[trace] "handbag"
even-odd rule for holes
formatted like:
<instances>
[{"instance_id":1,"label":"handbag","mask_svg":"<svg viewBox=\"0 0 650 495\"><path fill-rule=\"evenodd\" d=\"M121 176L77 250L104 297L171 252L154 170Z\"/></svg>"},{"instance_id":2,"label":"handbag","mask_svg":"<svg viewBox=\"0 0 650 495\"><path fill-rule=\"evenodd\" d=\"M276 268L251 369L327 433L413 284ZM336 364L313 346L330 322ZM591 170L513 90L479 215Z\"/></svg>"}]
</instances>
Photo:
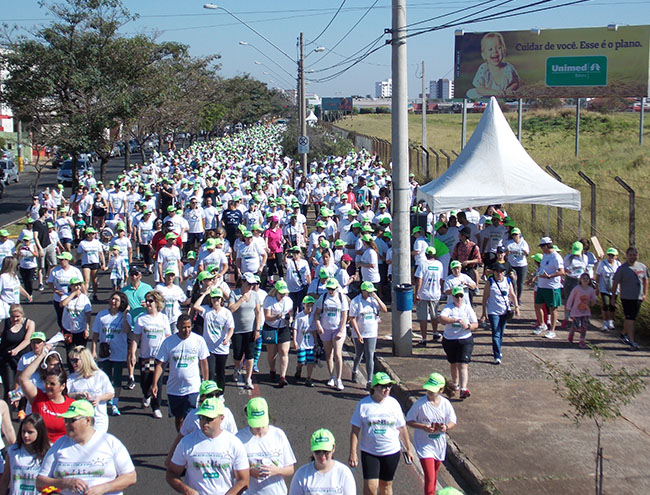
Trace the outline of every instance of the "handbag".
<instances>
[{"instance_id":1,"label":"handbag","mask_svg":"<svg viewBox=\"0 0 650 495\"><path fill-rule=\"evenodd\" d=\"M278 334L277 329L264 324L262 330L262 342L265 344L277 344L278 340Z\"/></svg>"}]
</instances>

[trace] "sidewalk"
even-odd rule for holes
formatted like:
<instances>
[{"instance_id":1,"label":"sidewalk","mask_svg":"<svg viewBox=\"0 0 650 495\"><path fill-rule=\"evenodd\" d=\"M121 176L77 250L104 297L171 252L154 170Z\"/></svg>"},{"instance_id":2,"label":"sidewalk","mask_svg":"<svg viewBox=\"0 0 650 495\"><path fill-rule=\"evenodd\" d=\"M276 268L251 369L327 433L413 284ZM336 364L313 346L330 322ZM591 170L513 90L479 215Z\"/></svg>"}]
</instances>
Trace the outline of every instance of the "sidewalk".
<instances>
[{"instance_id":1,"label":"sidewalk","mask_svg":"<svg viewBox=\"0 0 650 495\"><path fill-rule=\"evenodd\" d=\"M475 343L469 381L471 397L463 401L452 399L458 418L458 426L451 432L447 460L475 493L527 494L594 494L596 428L586 421L579 428L562 414L569 411L568 405L553 392L553 382L548 379L540 364L544 361L571 362L579 366L593 366L588 351L567 342L567 331L557 331L558 339L550 340L532 335L532 325L534 318L532 292L527 287L521 318L507 326L503 347L503 365L492 365L491 334L489 329L479 329L474 333ZM650 493L650 474L648 460L650 449L650 391L646 389L624 411L623 418L605 424L602 436L602 446L604 450L604 493L639 494ZM393 390L405 410L425 392L420 386L434 370L449 378L449 366L440 343L430 344L424 349L414 347L413 356L404 358L392 356L391 319L389 314L382 321L377 349L378 362L400 383ZM618 332L602 333L599 321L597 327L587 332L587 342L596 345L605 351L606 358L618 366L636 369L649 365L650 353L646 347L635 353L630 352L617 340ZM419 325L414 321L413 330L418 333Z\"/></svg>"}]
</instances>

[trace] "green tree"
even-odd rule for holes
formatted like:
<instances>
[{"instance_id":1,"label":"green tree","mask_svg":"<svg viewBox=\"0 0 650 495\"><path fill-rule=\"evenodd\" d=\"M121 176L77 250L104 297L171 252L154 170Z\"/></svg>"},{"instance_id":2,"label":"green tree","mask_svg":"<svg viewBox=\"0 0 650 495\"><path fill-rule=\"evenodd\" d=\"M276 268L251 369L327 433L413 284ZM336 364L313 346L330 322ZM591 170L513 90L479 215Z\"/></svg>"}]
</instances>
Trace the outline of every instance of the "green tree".
<instances>
[{"instance_id":1,"label":"green tree","mask_svg":"<svg viewBox=\"0 0 650 495\"><path fill-rule=\"evenodd\" d=\"M603 425L607 421L613 420L621 416L621 408L631 402L646 386L645 378L650 374L650 369L645 368L632 372L623 367L617 367L605 359L603 351L592 346L592 357L596 360L600 370L598 376L585 368L578 369L574 364L562 365L551 362L543 364L550 379L554 381L554 392L571 406L571 412L564 414L578 425L585 419L593 421L597 429L596 467L595 474L595 495L602 495L603 471L603 450L601 446L601 433Z\"/></svg>"}]
</instances>

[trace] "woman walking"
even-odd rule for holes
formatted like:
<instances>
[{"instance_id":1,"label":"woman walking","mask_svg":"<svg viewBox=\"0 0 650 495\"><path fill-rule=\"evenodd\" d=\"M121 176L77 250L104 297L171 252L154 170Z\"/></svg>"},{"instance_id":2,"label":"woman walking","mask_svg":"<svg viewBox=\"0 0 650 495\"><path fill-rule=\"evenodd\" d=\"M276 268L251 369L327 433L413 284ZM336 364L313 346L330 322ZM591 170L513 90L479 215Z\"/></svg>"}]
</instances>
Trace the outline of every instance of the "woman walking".
<instances>
[{"instance_id":1,"label":"woman walking","mask_svg":"<svg viewBox=\"0 0 650 495\"><path fill-rule=\"evenodd\" d=\"M0 375L4 390L3 398L5 402L9 403L9 392L16 388L15 378L18 363L22 355L26 353L30 345L30 340L35 328L35 324L33 320L26 318L23 307L19 304L11 304L9 311L9 318L5 320L4 327L0 336Z\"/></svg>"},{"instance_id":2,"label":"woman walking","mask_svg":"<svg viewBox=\"0 0 650 495\"><path fill-rule=\"evenodd\" d=\"M508 317L511 312L511 303L514 308L514 314L519 317L519 309L518 300L511 280L505 276L505 267L496 263L493 267L493 273L485 284L482 302L482 311L481 322L489 320L492 331L492 347L495 366L501 364L502 360L502 355L501 350L503 337Z\"/></svg>"},{"instance_id":3,"label":"woman walking","mask_svg":"<svg viewBox=\"0 0 650 495\"><path fill-rule=\"evenodd\" d=\"M66 352L69 353L72 348L80 345L85 347L87 343L89 335L89 326L92 309L90 301L82 289L83 281L77 278L73 278L69 280L68 291L68 295L61 302L61 306L63 307L62 324L65 341Z\"/></svg>"},{"instance_id":4,"label":"woman walking","mask_svg":"<svg viewBox=\"0 0 650 495\"><path fill-rule=\"evenodd\" d=\"M274 381L278 375L278 387L282 388L287 385L286 374L288 366L288 356L291 343L291 323L293 311L293 301L286 295L290 294L285 280L278 280L263 302L264 320L262 335L263 341L266 345L271 380ZM276 364L280 364L279 375L276 371Z\"/></svg>"},{"instance_id":5,"label":"woman walking","mask_svg":"<svg viewBox=\"0 0 650 495\"><path fill-rule=\"evenodd\" d=\"M96 239L97 230L93 227L89 227L84 230L85 238L79 244L77 248L77 253L82 255L82 272L86 289L89 290L92 282L93 301L98 302L98 270L106 270L106 263L101 242Z\"/></svg>"},{"instance_id":6,"label":"woman walking","mask_svg":"<svg viewBox=\"0 0 650 495\"><path fill-rule=\"evenodd\" d=\"M31 296L33 292L33 284L34 274L37 267L39 258L37 246L33 242L33 238L31 234L27 234L23 237L21 246L17 250L17 256L19 263L21 279L26 292Z\"/></svg>"},{"instance_id":7,"label":"woman walking","mask_svg":"<svg viewBox=\"0 0 650 495\"><path fill-rule=\"evenodd\" d=\"M9 317L9 309L12 304L20 304L20 297L21 293L31 304L32 300L31 295L22 287L18 278L18 259L12 256L8 256L3 259L0 271L0 321Z\"/></svg>"}]
</instances>

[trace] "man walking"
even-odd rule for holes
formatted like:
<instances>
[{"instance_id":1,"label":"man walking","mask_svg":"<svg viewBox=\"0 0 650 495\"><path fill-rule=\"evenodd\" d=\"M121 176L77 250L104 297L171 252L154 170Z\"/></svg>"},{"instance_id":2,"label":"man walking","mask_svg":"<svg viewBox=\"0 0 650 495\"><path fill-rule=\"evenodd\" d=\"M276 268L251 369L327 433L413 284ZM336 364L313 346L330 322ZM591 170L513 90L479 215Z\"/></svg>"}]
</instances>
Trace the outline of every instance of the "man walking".
<instances>
[{"instance_id":1,"label":"man walking","mask_svg":"<svg viewBox=\"0 0 650 495\"><path fill-rule=\"evenodd\" d=\"M640 309L642 302L646 299L648 291L648 268L642 263L638 261L638 252L636 248L631 247L626 250L626 261L617 270L614 275L611 291L612 297L612 305L615 306L617 290L620 286L620 296L624 314L624 325L623 330L619 337L621 342L630 346L629 351L637 351L639 347L635 340L635 321Z\"/></svg>"},{"instance_id":2,"label":"man walking","mask_svg":"<svg viewBox=\"0 0 650 495\"><path fill-rule=\"evenodd\" d=\"M543 257L537 272L538 284L538 288L535 300L535 309L537 320L542 323L534 329L533 334L538 335L548 329L544 323L543 310L543 305L547 306L551 320L551 327L544 336L550 339L556 338L555 329L557 322L557 309L562 303L561 291L562 285L562 277L565 274L563 258L553 249L553 240L549 237L543 237L540 241L539 245L543 252Z\"/></svg>"}]
</instances>

